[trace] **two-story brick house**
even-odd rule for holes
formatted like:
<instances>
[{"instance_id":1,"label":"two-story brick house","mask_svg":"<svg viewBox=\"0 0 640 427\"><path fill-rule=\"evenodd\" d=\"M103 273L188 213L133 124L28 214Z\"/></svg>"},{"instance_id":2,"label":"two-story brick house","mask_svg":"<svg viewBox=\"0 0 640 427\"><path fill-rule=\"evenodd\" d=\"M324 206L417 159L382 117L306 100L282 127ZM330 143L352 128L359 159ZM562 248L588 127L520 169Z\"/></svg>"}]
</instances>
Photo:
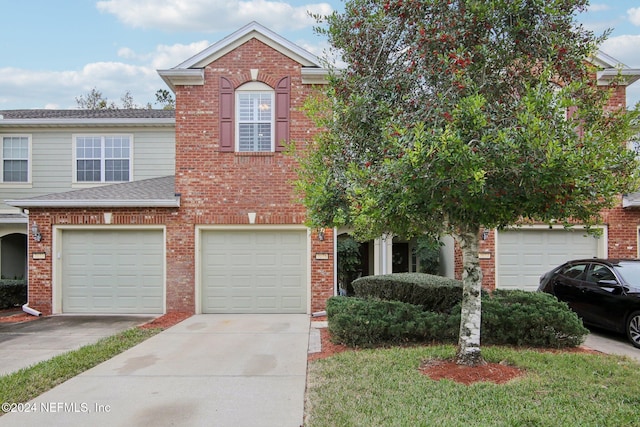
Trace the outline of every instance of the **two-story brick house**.
<instances>
[{"instance_id":1,"label":"two-story brick house","mask_svg":"<svg viewBox=\"0 0 640 427\"><path fill-rule=\"evenodd\" d=\"M336 293L336 238L349 230L311 230L304 225L305 210L294 190L296 159L284 152L289 143L302 150L317 129L303 111L304 101L326 81L327 73L316 57L254 22L171 69L158 72L175 94L176 113L147 110L104 112L5 111L0 122L0 138L10 146L27 146L27 181L18 184L0 183L1 198L9 203L0 213L0 238L19 236L28 247L29 307L44 313L162 313L176 310L201 313L311 313L324 310L326 298ZM626 203L606 213L603 237L598 240L573 232L542 226L503 231L486 230L481 247L485 286L533 288L540 273L566 259L581 256L637 256L640 210L634 209L633 197L625 197ZM419 267L410 250L415 242L389 238L365 243L365 275L415 270ZM460 258L450 238L441 258L446 276L459 275ZM600 66L599 83L605 85L609 76L618 73L617 62L603 54L593 60ZM640 76L640 70L623 69L629 85ZM616 102L624 103L624 86L618 86Z\"/></svg>"},{"instance_id":2,"label":"two-story brick house","mask_svg":"<svg viewBox=\"0 0 640 427\"><path fill-rule=\"evenodd\" d=\"M291 143L300 148L312 137L314 127L303 111L303 102L327 76L316 57L254 22L174 68L158 72L176 94L174 167L169 171L161 164L148 181L140 173L122 183L30 197L4 197L11 206L28 209L29 229L36 226L40 239L28 238L29 307L44 313L162 313L167 311L308 313L324 309L325 299L334 293L334 244L331 229L319 233L304 226L305 211L293 189L296 161L283 151ZM110 168L122 174L121 147L111 141L122 131L97 136L98 127L87 134L74 131L66 145L76 151L65 155L59 168L68 167L72 158L75 176L89 176L93 183L103 183L96 178ZM54 162L53 158L34 148L32 161L34 172L38 163ZM0 133L22 133L8 125L11 119L0 123ZM134 148L142 144L132 130L129 136ZM24 131L26 139L36 144L36 137ZM139 154L131 157L137 171Z\"/></svg>"},{"instance_id":3,"label":"two-story brick house","mask_svg":"<svg viewBox=\"0 0 640 427\"><path fill-rule=\"evenodd\" d=\"M0 275L4 278L22 278L27 276L27 236L29 227L27 210L7 205L4 200L24 199L52 193L60 193L112 183L170 175L174 174L175 142L174 111L148 110L100 110L94 111L72 110L12 110L0 112Z\"/></svg>"}]
</instances>

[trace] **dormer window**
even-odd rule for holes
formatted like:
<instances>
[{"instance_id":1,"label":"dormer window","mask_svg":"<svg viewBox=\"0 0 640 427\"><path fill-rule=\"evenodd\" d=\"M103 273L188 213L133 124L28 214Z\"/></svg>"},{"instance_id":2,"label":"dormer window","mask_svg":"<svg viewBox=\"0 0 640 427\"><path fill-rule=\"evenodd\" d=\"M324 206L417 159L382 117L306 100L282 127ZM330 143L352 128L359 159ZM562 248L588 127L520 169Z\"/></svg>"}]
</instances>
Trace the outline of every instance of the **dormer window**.
<instances>
[{"instance_id":1,"label":"dormer window","mask_svg":"<svg viewBox=\"0 0 640 427\"><path fill-rule=\"evenodd\" d=\"M269 152L274 151L273 145L274 139L274 90L265 84L257 82L251 82L239 87L236 91L236 145L236 151L241 152Z\"/></svg>"}]
</instances>

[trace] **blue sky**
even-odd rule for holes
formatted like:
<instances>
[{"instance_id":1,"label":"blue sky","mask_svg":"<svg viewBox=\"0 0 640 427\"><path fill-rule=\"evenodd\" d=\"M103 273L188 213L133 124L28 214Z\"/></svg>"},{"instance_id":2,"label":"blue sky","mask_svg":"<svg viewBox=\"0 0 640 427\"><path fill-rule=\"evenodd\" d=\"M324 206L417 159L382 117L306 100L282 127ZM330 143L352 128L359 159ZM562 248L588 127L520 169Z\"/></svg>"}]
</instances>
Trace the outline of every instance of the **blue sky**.
<instances>
[{"instance_id":1,"label":"blue sky","mask_svg":"<svg viewBox=\"0 0 640 427\"><path fill-rule=\"evenodd\" d=\"M63 2L47 0L0 0L2 23L0 27L0 109L47 108L77 108L75 98L96 88L116 104L127 90L137 104L155 101L155 91L167 88L155 70L171 68L248 23L255 20L316 55L321 55L327 42L312 31L315 21L306 15L307 10L324 14L344 8L342 1L228 0L67 0ZM598 34L608 28L614 29L601 49L630 68L640 69L640 0L610 0L606 1L592 1L589 11L578 16L578 21ZM640 80L628 88L628 105L640 102Z\"/></svg>"}]
</instances>

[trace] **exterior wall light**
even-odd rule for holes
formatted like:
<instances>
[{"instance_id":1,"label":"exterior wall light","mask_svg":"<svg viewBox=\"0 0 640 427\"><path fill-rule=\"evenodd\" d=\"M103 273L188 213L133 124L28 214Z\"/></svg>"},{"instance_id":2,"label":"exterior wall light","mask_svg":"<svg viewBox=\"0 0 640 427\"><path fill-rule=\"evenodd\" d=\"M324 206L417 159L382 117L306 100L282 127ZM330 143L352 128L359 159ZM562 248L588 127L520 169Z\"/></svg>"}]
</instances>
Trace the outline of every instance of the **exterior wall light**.
<instances>
[{"instance_id":1,"label":"exterior wall light","mask_svg":"<svg viewBox=\"0 0 640 427\"><path fill-rule=\"evenodd\" d=\"M318 234L317 232L318 240L320 241L324 241L325 237L325 228L321 228L319 229L318 230Z\"/></svg>"},{"instance_id":2,"label":"exterior wall light","mask_svg":"<svg viewBox=\"0 0 640 427\"><path fill-rule=\"evenodd\" d=\"M34 220L31 229L32 234L34 241L39 242L42 240L42 236L40 232L39 228L36 222Z\"/></svg>"}]
</instances>

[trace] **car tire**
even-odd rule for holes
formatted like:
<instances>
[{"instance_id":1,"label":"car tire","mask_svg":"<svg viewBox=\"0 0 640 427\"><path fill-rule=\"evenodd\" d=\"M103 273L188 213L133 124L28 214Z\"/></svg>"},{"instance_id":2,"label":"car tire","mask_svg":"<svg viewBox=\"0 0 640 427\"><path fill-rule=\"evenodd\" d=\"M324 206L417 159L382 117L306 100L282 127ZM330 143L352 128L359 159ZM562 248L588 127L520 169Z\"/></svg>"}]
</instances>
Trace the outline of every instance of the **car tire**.
<instances>
[{"instance_id":1,"label":"car tire","mask_svg":"<svg viewBox=\"0 0 640 427\"><path fill-rule=\"evenodd\" d=\"M640 311L634 311L628 318L626 324L626 333L629 340L636 348L640 348Z\"/></svg>"}]
</instances>

